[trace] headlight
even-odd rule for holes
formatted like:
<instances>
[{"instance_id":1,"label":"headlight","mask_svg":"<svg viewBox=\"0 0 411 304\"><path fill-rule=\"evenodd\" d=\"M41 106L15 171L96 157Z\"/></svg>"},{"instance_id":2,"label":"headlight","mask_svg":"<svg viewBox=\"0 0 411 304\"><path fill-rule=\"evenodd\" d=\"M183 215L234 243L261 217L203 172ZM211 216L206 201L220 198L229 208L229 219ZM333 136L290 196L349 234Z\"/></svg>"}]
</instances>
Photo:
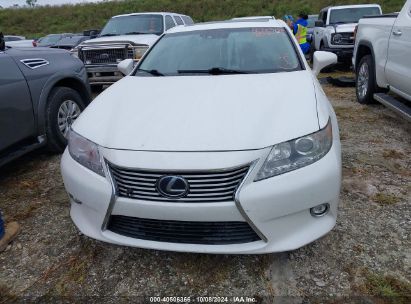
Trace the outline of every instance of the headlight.
<instances>
[{"instance_id":1,"label":"headlight","mask_svg":"<svg viewBox=\"0 0 411 304\"><path fill-rule=\"evenodd\" d=\"M315 133L293 140L274 145L263 165L257 174L255 181L261 180L282 174L287 172L292 171L311 164L317 161L326 155L332 146L332 127L330 119L325 128Z\"/></svg>"},{"instance_id":2,"label":"headlight","mask_svg":"<svg viewBox=\"0 0 411 304\"><path fill-rule=\"evenodd\" d=\"M150 47L148 46L136 46L138 47L133 47L134 52L134 56L132 57L136 60L140 60L148 49Z\"/></svg>"},{"instance_id":3,"label":"headlight","mask_svg":"<svg viewBox=\"0 0 411 304\"><path fill-rule=\"evenodd\" d=\"M342 42L343 36L340 34L334 34L332 39L334 44L341 44Z\"/></svg>"},{"instance_id":4,"label":"headlight","mask_svg":"<svg viewBox=\"0 0 411 304\"><path fill-rule=\"evenodd\" d=\"M69 51L72 56L78 58L79 58L78 54L79 50L78 47L76 47L74 48Z\"/></svg>"},{"instance_id":5,"label":"headlight","mask_svg":"<svg viewBox=\"0 0 411 304\"><path fill-rule=\"evenodd\" d=\"M70 129L68 137L68 146L69 152L73 159L82 165L96 173L102 176L105 176L98 148L98 145L90 141L71 130Z\"/></svg>"}]
</instances>

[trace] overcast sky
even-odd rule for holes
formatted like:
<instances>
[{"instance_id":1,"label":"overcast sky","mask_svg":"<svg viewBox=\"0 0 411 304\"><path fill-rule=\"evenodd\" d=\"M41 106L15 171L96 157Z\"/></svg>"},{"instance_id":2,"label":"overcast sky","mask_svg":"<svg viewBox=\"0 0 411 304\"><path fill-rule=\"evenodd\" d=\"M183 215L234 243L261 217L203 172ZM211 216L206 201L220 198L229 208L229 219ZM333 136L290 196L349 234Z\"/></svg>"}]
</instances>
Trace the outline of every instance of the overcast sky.
<instances>
[{"instance_id":1,"label":"overcast sky","mask_svg":"<svg viewBox=\"0 0 411 304\"><path fill-rule=\"evenodd\" d=\"M37 3L39 5L54 5L69 4L73 4L85 2L94 2L103 1L101 0L38 0ZM17 5L22 6L26 4L26 0L0 0L0 6L5 7L13 6L15 4L19 4Z\"/></svg>"}]
</instances>

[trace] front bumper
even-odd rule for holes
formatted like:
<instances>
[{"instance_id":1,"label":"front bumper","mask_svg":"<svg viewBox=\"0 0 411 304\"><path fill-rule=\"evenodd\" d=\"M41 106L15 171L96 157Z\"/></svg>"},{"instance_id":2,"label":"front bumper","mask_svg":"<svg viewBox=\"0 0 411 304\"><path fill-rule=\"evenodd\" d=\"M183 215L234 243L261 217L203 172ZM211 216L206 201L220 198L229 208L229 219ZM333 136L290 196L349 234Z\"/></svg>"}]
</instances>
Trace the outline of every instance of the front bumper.
<instances>
[{"instance_id":1,"label":"front bumper","mask_svg":"<svg viewBox=\"0 0 411 304\"><path fill-rule=\"evenodd\" d=\"M176 203L149 201L117 197L112 183L109 178L99 176L74 161L66 150L62 158L61 168L65 186L71 198L71 217L78 228L87 236L110 243L152 249L191 252L229 254L251 254L288 251L301 247L323 236L335 226L341 180L341 154L339 142L336 140L328 154L321 160L309 166L272 178L257 182L253 182L255 176L265 159L270 149L236 152L184 153L175 153L123 151L107 149L101 149L103 157L111 163L125 167L175 170L183 168L187 170L202 170L217 168L228 168L255 162L237 192L236 201L216 203ZM223 245L208 245L173 243L138 239L114 233L106 228L109 215L119 215L149 219L200 222L212 222L227 221L248 222L262 239L248 243ZM311 216L309 209L323 203L329 203L330 209L326 215L318 218Z\"/></svg>"},{"instance_id":2,"label":"front bumper","mask_svg":"<svg viewBox=\"0 0 411 304\"><path fill-rule=\"evenodd\" d=\"M106 65L86 65L86 69L90 85L110 85L123 78L124 76L118 69L117 65L113 65L110 64Z\"/></svg>"},{"instance_id":3,"label":"front bumper","mask_svg":"<svg viewBox=\"0 0 411 304\"><path fill-rule=\"evenodd\" d=\"M323 49L324 51L331 52L337 55L339 63L340 62L351 62L353 55L354 48L353 47L351 48L327 48Z\"/></svg>"}]
</instances>

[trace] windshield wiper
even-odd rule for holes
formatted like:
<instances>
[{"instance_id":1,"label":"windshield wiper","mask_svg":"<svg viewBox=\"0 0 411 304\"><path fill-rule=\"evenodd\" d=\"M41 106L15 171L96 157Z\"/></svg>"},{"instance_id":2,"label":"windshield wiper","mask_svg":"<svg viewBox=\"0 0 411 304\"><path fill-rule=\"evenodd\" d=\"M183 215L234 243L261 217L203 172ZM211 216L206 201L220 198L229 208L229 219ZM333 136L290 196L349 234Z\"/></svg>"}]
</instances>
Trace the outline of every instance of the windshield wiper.
<instances>
[{"instance_id":1,"label":"windshield wiper","mask_svg":"<svg viewBox=\"0 0 411 304\"><path fill-rule=\"evenodd\" d=\"M181 74L207 74L214 75L233 74L249 74L250 72L242 70L226 69L227 68L218 67L214 67L209 69L203 70L178 70L178 73Z\"/></svg>"},{"instance_id":2,"label":"windshield wiper","mask_svg":"<svg viewBox=\"0 0 411 304\"><path fill-rule=\"evenodd\" d=\"M149 34L146 32L128 32L123 35L136 35Z\"/></svg>"},{"instance_id":3,"label":"windshield wiper","mask_svg":"<svg viewBox=\"0 0 411 304\"><path fill-rule=\"evenodd\" d=\"M140 69L141 68L137 69L137 73L138 71L142 71L150 74L154 76L163 76L165 75L159 72L159 71L155 69L150 70Z\"/></svg>"},{"instance_id":4,"label":"windshield wiper","mask_svg":"<svg viewBox=\"0 0 411 304\"><path fill-rule=\"evenodd\" d=\"M115 36L117 36L117 34L112 33L108 33L106 34L100 35L100 37Z\"/></svg>"}]
</instances>

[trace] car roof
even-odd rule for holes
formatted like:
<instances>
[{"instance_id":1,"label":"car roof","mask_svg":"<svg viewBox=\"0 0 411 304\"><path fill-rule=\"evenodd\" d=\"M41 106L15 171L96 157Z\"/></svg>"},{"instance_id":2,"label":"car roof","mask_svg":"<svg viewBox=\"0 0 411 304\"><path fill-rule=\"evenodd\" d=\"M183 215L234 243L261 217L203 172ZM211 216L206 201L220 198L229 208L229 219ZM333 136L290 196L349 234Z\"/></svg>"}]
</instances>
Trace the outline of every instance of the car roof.
<instances>
[{"instance_id":1,"label":"car roof","mask_svg":"<svg viewBox=\"0 0 411 304\"><path fill-rule=\"evenodd\" d=\"M162 16L166 15L170 15L187 16L183 14L181 14L170 12L140 12L138 13L133 13L117 15L112 17L113 18L123 17L128 16L145 15L162 15Z\"/></svg>"},{"instance_id":2,"label":"car roof","mask_svg":"<svg viewBox=\"0 0 411 304\"><path fill-rule=\"evenodd\" d=\"M262 20L269 19L275 19L275 17L273 16L248 16L246 17L240 17L232 18L231 20L239 21L242 20L257 20L264 19Z\"/></svg>"},{"instance_id":3,"label":"car roof","mask_svg":"<svg viewBox=\"0 0 411 304\"><path fill-rule=\"evenodd\" d=\"M336 9L352 8L369 7L380 7L380 5L378 4L359 4L355 5L347 5L333 6L329 6L321 10Z\"/></svg>"},{"instance_id":4,"label":"car roof","mask_svg":"<svg viewBox=\"0 0 411 304\"><path fill-rule=\"evenodd\" d=\"M167 33L187 32L191 31L202 30L221 29L228 28L226 29L233 28L238 28L261 27L286 27L286 24L282 20L268 19L241 19L243 20L238 20L216 21L212 22L198 23L191 25L174 27L167 31Z\"/></svg>"}]
</instances>

